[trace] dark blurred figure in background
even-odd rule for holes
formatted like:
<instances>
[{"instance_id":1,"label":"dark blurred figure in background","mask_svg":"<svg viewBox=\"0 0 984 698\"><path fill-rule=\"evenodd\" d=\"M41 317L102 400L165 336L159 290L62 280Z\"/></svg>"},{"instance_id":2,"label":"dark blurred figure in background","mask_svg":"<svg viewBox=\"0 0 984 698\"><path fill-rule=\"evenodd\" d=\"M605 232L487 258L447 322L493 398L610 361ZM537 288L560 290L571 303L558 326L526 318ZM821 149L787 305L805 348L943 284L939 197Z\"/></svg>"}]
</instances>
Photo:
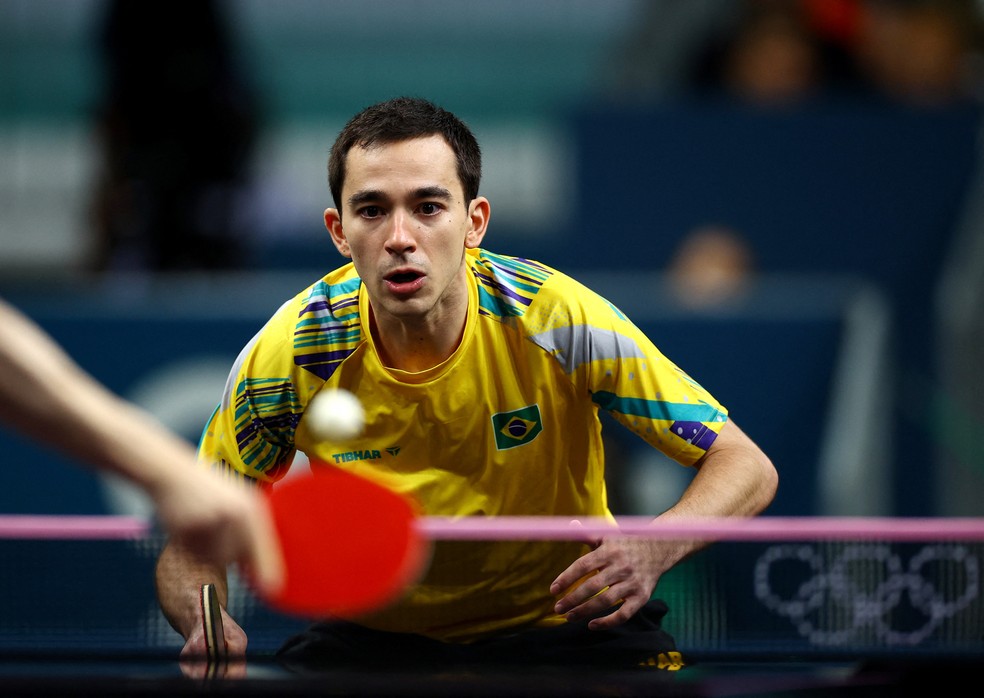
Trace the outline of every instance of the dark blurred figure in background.
<instances>
[{"instance_id":1,"label":"dark blurred figure in background","mask_svg":"<svg viewBox=\"0 0 984 698\"><path fill-rule=\"evenodd\" d=\"M849 41L857 20L856 3L851 0L825 0L821 3L804 0L745 0L739 7L732 22L709 36L696 52L690 67L689 84L697 93L718 93L752 103L767 105L790 104L831 92L854 90L859 82L859 74Z\"/></svg>"},{"instance_id":2,"label":"dark blurred figure in background","mask_svg":"<svg viewBox=\"0 0 984 698\"><path fill-rule=\"evenodd\" d=\"M926 106L979 97L981 21L979 4L974 0L866 0L859 16L855 51L859 68L874 91L886 97L907 103Z\"/></svg>"},{"instance_id":3,"label":"dark blurred figure in background","mask_svg":"<svg viewBox=\"0 0 984 698\"><path fill-rule=\"evenodd\" d=\"M234 268L243 265L249 241L236 205L244 190L257 127L254 97L235 62L229 35L218 5L208 0L144 0L140 2L109 1L100 39L107 77L103 101L97 112L97 126L104 155L103 172L94 198L94 223L97 235L94 264L95 270L139 270L154 271Z\"/></svg>"},{"instance_id":4,"label":"dark blurred figure in background","mask_svg":"<svg viewBox=\"0 0 984 698\"><path fill-rule=\"evenodd\" d=\"M699 93L718 92L749 102L770 105L790 103L822 95L876 97L917 105L939 104L974 96L979 71L980 11L976 0L744 0L730 22L708 36L694 55L690 64L689 85Z\"/></svg>"}]
</instances>

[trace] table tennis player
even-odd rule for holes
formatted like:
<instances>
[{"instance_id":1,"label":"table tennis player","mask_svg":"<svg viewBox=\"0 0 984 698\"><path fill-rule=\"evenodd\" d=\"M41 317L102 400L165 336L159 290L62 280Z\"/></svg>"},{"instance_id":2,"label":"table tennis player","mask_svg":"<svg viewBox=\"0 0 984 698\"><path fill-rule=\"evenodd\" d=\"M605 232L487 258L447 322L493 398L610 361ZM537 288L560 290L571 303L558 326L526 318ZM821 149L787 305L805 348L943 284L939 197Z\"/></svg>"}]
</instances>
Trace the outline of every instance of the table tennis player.
<instances>
[{"instance_id":1,"label":"table tennis player","mask_svg":"<svg viewBox=\"0 0 984 698\"><path fill-rule=\"evenodd\" d=\"M268 514L255 493L199 466L192 446L173 434L144 411L109 392L79 366L41 328L14 307L0 299L0 421L43 444L53 447L92 467L124 477L143 489L150 497L161 522L170 535L192 554L222 564L237 562L250 569L261 586L274 587L280 583L282 574L280 554Z\"/></svg>"},{"instance_id":2,"label":"table tennis player","mask_svg":"<svg viewBox=\"0 0 984 698\"><path fill-rule=\"evenodd\" d=\"M720 403L671 361L616 307L572 278L539 262L493 252L482 245L490 220L491 202L479 193L482 154L473 133L457 116L421 98L398 98L368 107L350 120L332 146L327 167L334 206L323 213L328 234L346 263L287 300L243 350L234 365L219 407L204 430L199 456L274 490L299 451L318 461L382 480L419 502L424 514L442 516L612 516L607 506L600 409L677 462L696 471L690 486L660 518L757 515L772 501L779 477L771 461L734 422ZM703 545L694 541L614 537L587 544L576 541L438 541L425 574L394 603L352 619L327 619L286 642L278 656L291 667L345 666L349 663L442 665L449 661L602 662L609 667L657 666L677 649L660 624L668 608L652 596L662 574ZM158 560L157 585L162 611L187 642L183 651L201 652L199 590L202 583L228 584L223 567L193 559L178 545L168 544ZM305 408L320 390L343 387L360 397L366 412L365 432L349 444L318 440L305 422ZM231 618L224 629L230 652L245 651L247 635Z\"/></svg>"}]
</instances>

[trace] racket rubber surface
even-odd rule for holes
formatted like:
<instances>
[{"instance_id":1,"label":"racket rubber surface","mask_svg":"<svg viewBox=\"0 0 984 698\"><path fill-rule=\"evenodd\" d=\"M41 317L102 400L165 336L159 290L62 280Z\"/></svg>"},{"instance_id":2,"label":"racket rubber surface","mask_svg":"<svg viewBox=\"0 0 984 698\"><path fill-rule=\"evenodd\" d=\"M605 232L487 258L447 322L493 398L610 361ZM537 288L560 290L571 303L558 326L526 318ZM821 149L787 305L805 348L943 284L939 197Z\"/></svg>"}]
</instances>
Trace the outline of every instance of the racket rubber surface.
<instances>
[{"instance_id":1,"label":"racket rubber surface","mask_svg":"<svg viewBox=\"0 0 984 698\"><path fill-rule=\"evenodd\" d=\"M279 483L266 493L285 562L286 578L280 589L263 597L272 607L289 614L310 618L351 618L383 607L396 599L421 573L429 558L429 548L415 523L419 512L415 501L377 482L313 459L311 473L293 477Z\"/></svg>"}]
</instances>

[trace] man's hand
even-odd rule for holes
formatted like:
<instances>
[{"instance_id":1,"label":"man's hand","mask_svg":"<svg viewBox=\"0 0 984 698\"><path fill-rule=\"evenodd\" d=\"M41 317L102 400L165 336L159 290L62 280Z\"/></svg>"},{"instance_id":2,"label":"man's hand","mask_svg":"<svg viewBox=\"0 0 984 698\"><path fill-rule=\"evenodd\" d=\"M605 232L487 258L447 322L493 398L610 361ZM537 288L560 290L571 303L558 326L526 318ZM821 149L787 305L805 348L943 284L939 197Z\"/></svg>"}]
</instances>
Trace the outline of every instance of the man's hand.
<instances>
[{"instance_id":1,"label":"man's hand","mask_svg":"<svg viewBox=\"0 0 984 698\"><path fill-rule=\"evenodd\" d=\"M624 623L648 602L662 574L686 557L707 545L708 541L649 538L610 537L603 540L591 551L574 562L551 583L550 593L560 596L554 610L572 620L591 617L605 612L622 602L622 606L610 614L590 621L588 627L593 630L608 629ZM764 510L774 497L778 481L777 471L769 459L741 430L733 421L728 421L702 459L694 465L697 473L676 504L658 517L656 521L683 517L736 516L741 517L755 515ZM576 588L570 588L583 579Z\"/></svg>"},{"instance_id":2,"label":"man's hand","mask_svg":"<svg viewBox=\"0 0 984 698\"><path fill-rule=\"evenodd\" d=\"M667 549L673 543L647 538L612 537L604 539L595 549L576 560L551 584L550 590L553 595L564 595L556 602L555 611L571 620L598 616L621 602L622 606L612 613L590 621L588 627L592 630L608 629L624 623L649 601L660 577L672 564L675 559ZM584 578L574 589L570 588Z\"/></svg>"},{"instance_id":3,"label":"man's hand","mask_svg":"<svg viewBox=\"0 0 984 698\"><path fill-rule=\"evenodd\" d=\"M246 674L245 654L247 645L247 637L245 631L222 609L223 628L228 657L217 666L210 666L207 659L206 644L203 619L199 618L199 622L193 626L179 655L179 665L183 675L189 678L201 679L209 677L220 678L243 678Z\"/></svg>"}]
</instances>

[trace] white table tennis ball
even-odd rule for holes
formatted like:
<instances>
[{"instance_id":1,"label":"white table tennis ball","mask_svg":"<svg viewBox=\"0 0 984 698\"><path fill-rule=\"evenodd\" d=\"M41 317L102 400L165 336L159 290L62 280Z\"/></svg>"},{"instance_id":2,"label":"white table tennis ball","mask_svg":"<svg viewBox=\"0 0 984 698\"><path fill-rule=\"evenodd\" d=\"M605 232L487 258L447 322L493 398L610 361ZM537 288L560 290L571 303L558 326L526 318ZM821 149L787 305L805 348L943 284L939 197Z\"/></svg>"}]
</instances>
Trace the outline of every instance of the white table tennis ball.
<instances>
[{"instance_id":1,"label":"white table tennis ball","mask_svg":"<svg viewBox=\"0 0 984 698\"><path fill-rule=\"evenodd\" d=\"M311 434L319 440L344 441L356 438L363 432L365 421L364 409L359 399L352 393L343 389L325 389L318 393L308 405L304 419Z\"/></svg>"}]
</instances>

